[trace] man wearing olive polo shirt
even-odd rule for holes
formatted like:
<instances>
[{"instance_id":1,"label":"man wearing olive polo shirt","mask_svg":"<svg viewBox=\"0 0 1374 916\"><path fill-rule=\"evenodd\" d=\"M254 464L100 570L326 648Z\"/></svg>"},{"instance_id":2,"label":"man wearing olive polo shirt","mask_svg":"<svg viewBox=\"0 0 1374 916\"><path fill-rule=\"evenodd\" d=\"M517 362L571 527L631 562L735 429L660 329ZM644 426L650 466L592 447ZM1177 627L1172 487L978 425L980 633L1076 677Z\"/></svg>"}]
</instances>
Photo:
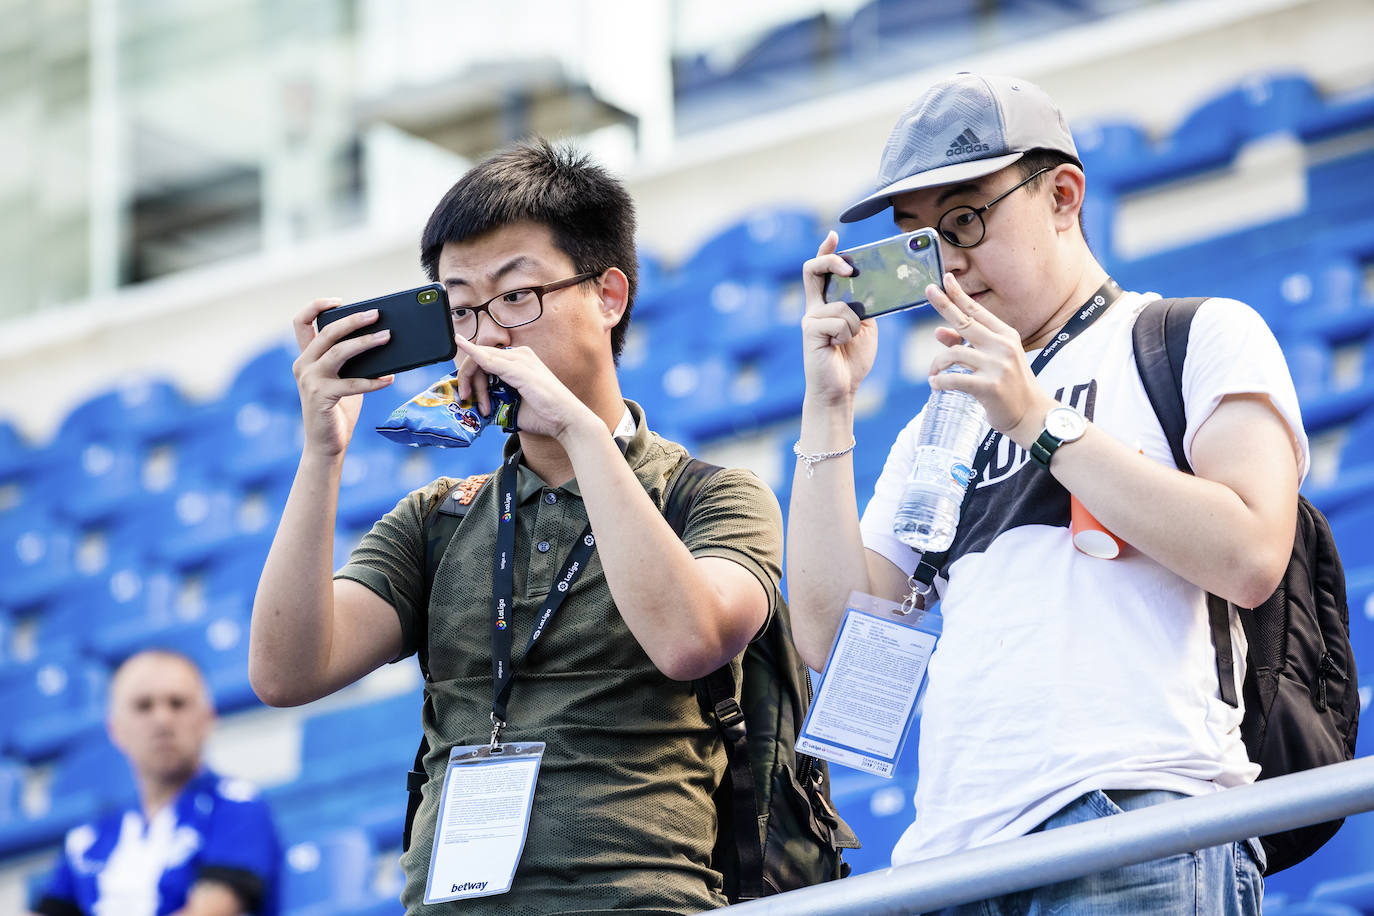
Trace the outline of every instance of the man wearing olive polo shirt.
<instances>
[{"instance_id":1,"label":"man wearing olive polo shirt","mask_svg":"<svg viewBox=\"0 0 1374 916\"><path fill-rule=\"evenodd\" d=\"M536 141L498 154L467 173L440 202L422 236L422 263L449 294L460 351L460 395L473 394L488 413L487 375L497 375L520 394L519 431L508 443L502 469L478 489L436 570L426 606L424 519L454 481L443 478L409 495L374 526L336 577L330 573L334 507L342 462L363 394L391 382L338 378L339 364L385 337L343 338L376 318L368 313L337 321L316 334L313 318L339 300L316 300L294 319L302 354L295 367L306 419L305 452L256 596L250 674L260 697L276 706L309 702L427 644L425 788L410 849L402 856L407 912L538 913L572 912L691 913L725 904L720 874L709 867L716 823L711 794L723 776L726 754L715 726L702 713L690 681L738 658L775 609L781 550L781 516L771 491L746 470L723 470L706 484L679 540L661 514L667 486L688 457L685 449L654 434L640 406L622 398L615 370L637 284L633 205L620 183L576 153ZM450 749L469 746L483 764L519 764L480 753L487 745L513 749L544 743L525 821L527 836L508 891L492 896L485 880L460 880L446 852L463 828L451 826L440 788L474 778L479 767L450 762Z\"/></svg>"}]
</instances>

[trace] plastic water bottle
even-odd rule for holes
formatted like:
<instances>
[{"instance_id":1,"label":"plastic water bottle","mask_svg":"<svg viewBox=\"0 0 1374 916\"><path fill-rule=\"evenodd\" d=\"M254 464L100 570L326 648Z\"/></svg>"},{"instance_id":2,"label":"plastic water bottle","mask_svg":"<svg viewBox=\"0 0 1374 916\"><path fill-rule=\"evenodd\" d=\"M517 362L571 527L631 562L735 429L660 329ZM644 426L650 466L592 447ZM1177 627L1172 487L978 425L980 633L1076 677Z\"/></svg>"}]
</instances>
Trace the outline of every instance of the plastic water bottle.
<instances>
[{"instance_id":1,"label":"plastic water bottle","mask_svg":"<svg viewBox=\"0 0 1374 916\"><path fill-rule=\"evenodd\" d=\"M947 550L953 541L964 496L971 477L974 455L987 430L985 409L972 395L956 390L938 390L932 392L925 408L917 442L915 460L905 486L893 523L894 534L900 540L922 553ZM957 364L943 371L947 373L971 373L967 367Z\"/></svg>"}]
</instances>

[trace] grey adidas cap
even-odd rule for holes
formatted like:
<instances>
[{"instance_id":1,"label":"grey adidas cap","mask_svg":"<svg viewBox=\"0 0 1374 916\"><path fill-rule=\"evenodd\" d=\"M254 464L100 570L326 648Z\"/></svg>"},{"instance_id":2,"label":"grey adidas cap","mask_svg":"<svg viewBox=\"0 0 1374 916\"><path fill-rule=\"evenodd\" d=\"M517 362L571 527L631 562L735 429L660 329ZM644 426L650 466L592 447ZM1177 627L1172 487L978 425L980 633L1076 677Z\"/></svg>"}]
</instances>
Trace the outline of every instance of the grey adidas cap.
<instances>
[{"instance_id":1,"label":"grey adidas cap","mask_svg":"<svg viewBox=\"0 0 1374 916\"><path fill-rule=\"evenodd\" d=\"M840 222L854 222L889 208L893 194L982 178L1016 161L1028 150L1044 148L1079 157L1063 114L1042 88L1025 80L1002 76L961 73L935 84L900 116L888 139L881 158L876 191L843 211Z\"/></svg>"}]
</instances>

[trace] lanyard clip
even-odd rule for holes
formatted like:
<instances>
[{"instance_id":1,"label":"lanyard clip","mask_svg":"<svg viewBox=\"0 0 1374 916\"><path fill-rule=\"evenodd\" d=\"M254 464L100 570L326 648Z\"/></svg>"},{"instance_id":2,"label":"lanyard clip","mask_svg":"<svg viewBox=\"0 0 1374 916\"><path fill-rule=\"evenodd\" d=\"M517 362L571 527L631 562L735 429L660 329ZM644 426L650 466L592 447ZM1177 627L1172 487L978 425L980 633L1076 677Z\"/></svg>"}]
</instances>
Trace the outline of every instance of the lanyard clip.
<instances>
[{"instance_id":1,"label":"lanyard clip","mask_svg":"<svg viewBox=\"0 0 1374 916\"><path fill-rule=\"evenodd\" d=\"M908 615L917 610L924 610L927 596L931 593L933 587L931 583L920 581L914 574L908 577L908 584L910 591L902 601L899 613L904 616Z\"/></svg>"},{"instance_id":2,"label":"lanyard clip","mask_svg":"<svg viewBox=\"0 0 1374 916\"><path fill-rule=\"evenodd\" d=\"M489 753L499 753L501 749L500 741L499 740L501 732L507 724L504 720L498 718L493 710L490 716L493 726L490 739Z\"/></svg>"}]
</instances>

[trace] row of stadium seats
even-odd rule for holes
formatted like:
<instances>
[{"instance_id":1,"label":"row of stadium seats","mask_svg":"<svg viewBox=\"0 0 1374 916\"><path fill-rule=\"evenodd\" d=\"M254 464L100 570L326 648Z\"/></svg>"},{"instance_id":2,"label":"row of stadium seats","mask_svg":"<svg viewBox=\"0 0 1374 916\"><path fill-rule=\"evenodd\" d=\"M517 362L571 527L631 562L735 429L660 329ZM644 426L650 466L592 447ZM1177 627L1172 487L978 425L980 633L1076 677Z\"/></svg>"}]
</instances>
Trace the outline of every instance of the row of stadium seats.
<instances>
[{"instance_id":1,"label":"row of stadium seats","mask_svg":"<svg viewBox=\"0 0 1374 916\"><path fill-rule=\"evenodd\" d=\"M291 365L296 348L284 342L244 364L223 396L209 403L191 402L164 380L132 380L75 407L51 442L34 446L0 422L0 702L9 712L0 725L0 858L51 846L67 829L130 792L123 765L101 736L105 681L113 663L148 644L180 648L204 666L219 710L230 715L257 704L246 679L247 625L257 578L299 457L301 424ZM1310 206L1303 214L1132 261L1102 257L1125 286L1173 295L1223 293L1255 304L1281 338L1321 460L1304 491L1330 515L1347 569L1357 660L1374 670L1374 301L1365 278L1374 250L1368 151L1311 164L1306 173ZM798 265L813 253L827 221L791 206L749 214L708 239L675 270L646 255L639 302L620 373L625 394L643 403L656 430L706 449L745 436L787 469L801 400ZM288 844L289 912L394 912L394 863L404 806L403 780L418 736L419 696L411 694L303 719L300 778L268 790ZM1286 76L1251 81L1199 108L1188 120L1226 118L1211 160L1150 147L1121 125L1078 131L1092 181L1107 186L1094 205L1109 213L1118 193L1230 160L1243 142L1273 129L1310 141L1374 124L1374 108L1357 99L1322 101ZM442 473L458 477L494 466L501 438L485 436L469 450L403 449L366 430L445 370L431 367L402 374L391 388L369 396L344 470L334 562L342 563L361 532L406 492ZM855 435L865 443L887 443L927 398L923 361L932 316L906 312L883 320L878 363L865 388ZM1329 849L1273 881L1274 907L1343 906L1374 913L1361 888L1374 886L1367 847L1374 837L1365 815L1351 820ZM915 753L908 753L901 779L889 782L835 768L834 798L868 845L850 858L857 872L878 868L910 817ZM886 453L876 444L856 453L857 490L870 492ZM891 225L879 219L843 228L846 244L889 235ZM786 509L790 472L769 480ZM60 796L31 791L43 781L65 787ZM1165 172L1149 158L1175 156Z\"/></svg>"}]
</instances>

